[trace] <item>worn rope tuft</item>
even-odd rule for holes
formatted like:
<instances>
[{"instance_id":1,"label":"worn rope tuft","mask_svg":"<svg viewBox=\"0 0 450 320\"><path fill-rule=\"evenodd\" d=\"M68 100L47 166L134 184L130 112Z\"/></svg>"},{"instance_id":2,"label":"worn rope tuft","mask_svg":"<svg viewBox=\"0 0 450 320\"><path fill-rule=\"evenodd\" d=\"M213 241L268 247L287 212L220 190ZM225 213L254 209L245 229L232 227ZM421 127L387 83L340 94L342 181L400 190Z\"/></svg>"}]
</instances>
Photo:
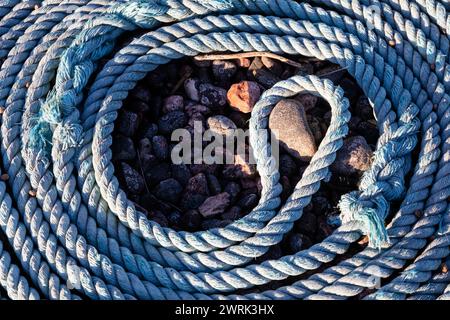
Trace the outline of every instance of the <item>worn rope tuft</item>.
<instances>
[{"instance_id":1,"label":"worn rope tuft","mask_svg":"<svg viewBox=\"0 0 450 320\"><path fill-rule=\"evenodd\" d=\"M348 299L373 288L373 278L390 280L365 299L450 299L450 278L440 267L450 261L450 150L450 53L450 2L446 0L316 0L309 2L286 0L7 0L0 3L0 50L1 174L6 173L10 179L0 182L0 284L11 299L136 299ZM330 179L330 167L348 132L349 104L342 89L330 82L313 76L296 76L278 83L264 93L253 110L250 122L250 136L263 188L260 202L251 213L226 227L193 233L170 230L148 219L121 190L111 162L111 138L117 113L128 93L141 79L161 65L182 57L217 52L249 52L254 51L313 57L338 64L352 75L373 106L380 135L372 165L364 174L357 190L343 196L339 204L341 225L325 240L297 253L274 260L254 263L290 231L323 182ZM305 92L323 97L331 107L332 119L327 133L292 195L282 204L280 178L266 138L255 133L267 128L269 115L278 101ZM240 289L259 289L262 285L302 275L302 279L277 289L238 294ZM139 29L147 30L120 48L116 41L120 36ZM369 245L355 254L355 244L363 235L368 235ZM399 207L391 205L392 201L401 202Z\"/></svg>"}]
</instances>

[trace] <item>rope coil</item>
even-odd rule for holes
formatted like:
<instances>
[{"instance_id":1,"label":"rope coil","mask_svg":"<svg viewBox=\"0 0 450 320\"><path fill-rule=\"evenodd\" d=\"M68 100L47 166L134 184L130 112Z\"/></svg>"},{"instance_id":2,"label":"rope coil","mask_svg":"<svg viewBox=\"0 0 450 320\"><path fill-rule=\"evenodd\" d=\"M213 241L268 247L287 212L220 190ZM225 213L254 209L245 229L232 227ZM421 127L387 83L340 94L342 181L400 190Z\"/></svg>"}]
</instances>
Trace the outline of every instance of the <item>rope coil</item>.
<instances>
[{"instance_id":1,"label":"rope coil","mask_svg":"<svg viewBox=\"0 0 450 320\"><path fill-rule=\"evenodd\" d=\"M0 5L0 104L4 109L1 119L1 166L11 179L0 182L0 251L0 283L11 299L79 299L84 296L93 299L342 299L354 297L372 287L374 277L384 279L399 273L390 282L368 295L366 299L446 299L450 297L450 279L439 270L449 257L450 196L449 107L450 73L448 0L314 0L313 4L282 0L115 0L70 0L28 1L8 0ZM344 196L339 203L342 225L324 241L293 255L256 264L252 261L279 242L301 216L311 197L330 176L329 169L348 132L349 104L341 88L314 76L297 76L281 82L264 93L255 107L250 120L250 136L263 188L260 202L250 214L224 228L192 233L173 231L147 219L120 188L111 160L112 134L117 113L130 90L149 73L161 65L186 56L225 51L263 51L313 57L339 64L353 76L373 106L380 134L372 166L362 177L358 190ZM273 169L269 143L255 132L267 128L269 114L277 101L306 91L323 97L331 105L332 119L327 133L294 191L285 203L281 203L280 174ZM239 295L236 290L253 288L311 271L315 272L306 278L279 289ZM121 34L142 28L148 31L119 50L114 43ZM350 247L363 234L369 235L369 246L352 256L347 255ZM392 200L403 200L391 221L385 221ZM100 69L97 62L112 53L112 57ZM370 15L374 7L380 14Z\"/></svg>"}]
</instances>

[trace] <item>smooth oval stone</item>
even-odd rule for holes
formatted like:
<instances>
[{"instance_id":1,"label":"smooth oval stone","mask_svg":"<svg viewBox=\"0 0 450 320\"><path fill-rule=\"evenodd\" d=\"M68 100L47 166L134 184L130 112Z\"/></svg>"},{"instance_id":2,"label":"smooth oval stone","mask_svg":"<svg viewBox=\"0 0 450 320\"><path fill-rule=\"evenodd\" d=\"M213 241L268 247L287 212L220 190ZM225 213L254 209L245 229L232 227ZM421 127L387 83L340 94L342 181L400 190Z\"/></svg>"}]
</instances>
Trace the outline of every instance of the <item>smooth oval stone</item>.
<instances>
[{"instance_id":1,"label":"smooth oval stone","mask_svg":"<svg viewBox=\"0 0 450 320\"><path fill-rule=\"evenodd\" d=\"M208 126L211 131L216 134L227 136L234 133L234 130L238 129L237 128L237 127L233 121L226 117L222 115L218 115L207 118L207 122Z\"/></svg>"},{"instance_id":2,"label":"smooth oval stone","mask_svg":"<svg viewBox=\"0 0 450 320\"><path fill-rule=\"evenodd\" d=\"M352 176L361 175L365 171L369 169L372 162L373 154L372 150L366 141L364 137L360 136L355 136L345 140L342 148L337 152L335 162L331 165L331 170L335 173L346 176Z\"/></svg>"},{"instance_id":3,"label":"smooth oval stone","mask_svg":"<svg viewBox=\"0 0 450 320\"><path fill-rule=\"evenodd\" d=\"M287 151L292 156L304 161L309 161L317 150L317 148L314 137L308 124L306 114L304 108L298 101L291 99L283 99L274 108L269 118L269 126L274 136L279 142L281 147Z\"/></svg>"}]
</instances>

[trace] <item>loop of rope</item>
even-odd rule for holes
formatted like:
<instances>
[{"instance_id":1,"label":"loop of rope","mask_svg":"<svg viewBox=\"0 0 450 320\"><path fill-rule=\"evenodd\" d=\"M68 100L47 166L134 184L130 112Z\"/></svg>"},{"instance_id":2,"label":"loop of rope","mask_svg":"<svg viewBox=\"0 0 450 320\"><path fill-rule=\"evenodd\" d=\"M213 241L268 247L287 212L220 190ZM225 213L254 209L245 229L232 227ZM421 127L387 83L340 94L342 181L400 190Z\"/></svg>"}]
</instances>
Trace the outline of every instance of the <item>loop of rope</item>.
<instances>
[{"instance_id":1,"label":"loop of rope","mask_svg":"<svg viewBox=\"0 0 450 320\"><path fill-rule=\"evenodd\" d=\"M450 71L449 42L450 21L447 1L401 0L315 0L313 5L286 0L116 0L75 0L29 1L7 0L0 5L0 60L1 152L2 168L11 179L0 182L0 243L0 284L11 299L79 299L81 295L94 299L343 299L356 296L367 289L375 290L367 299L445 299L450 297L450 279L439 271L449 256L450 189L449 110ZM348 131L349 104L341 88L314 76L296 76L277 84L263 94L253 110L250 122L250 138L263 188L260 202L251 213L226 227L193 233L175 231L148 220L120 188L111 160L112 133L115 119L124 99L137 82L161 65L186 56L225 51L268 51L280 54L301 55L331 61L346 69L355 79L373 106L380 134L372 166L364 174L357 190L343 196L339 205L342 225L323 241L290 256L255 264L253 260L263 255L289 232L323 182L330 178L329 168ZM269 142L256 132L267 128L269 115L278 101L305 91L323 97L331 105L332 117L326 136L290 197L282 204L280 175L274 168ZM303 279L279 289L247 294L235 294L235 290L252 288L311 272ZM118 50L116 40L121 34L138 29L148 29L145 33ZM370 246L351 256L347 251L364 234L368 235ZM381 288L372 287L374 280L394 276L392 280ZM394 213L389 203L401 199L400 208ZM111 58L100 68L98 61L111 54Z\"/></svg>"}]
</instances>

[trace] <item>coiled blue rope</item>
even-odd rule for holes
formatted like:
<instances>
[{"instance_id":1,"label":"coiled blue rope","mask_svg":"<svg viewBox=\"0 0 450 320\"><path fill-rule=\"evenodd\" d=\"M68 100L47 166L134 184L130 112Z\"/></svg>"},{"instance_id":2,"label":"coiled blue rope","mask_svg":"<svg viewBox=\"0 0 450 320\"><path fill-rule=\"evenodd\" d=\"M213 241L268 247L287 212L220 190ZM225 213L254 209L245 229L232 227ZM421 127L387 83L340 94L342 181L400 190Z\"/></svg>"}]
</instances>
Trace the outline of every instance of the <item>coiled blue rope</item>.
<instances>
[{"instance_id":1,"label":"coiled blue rope","mask_svg":"<svg viewBox=\"0 0 450 320\"><path fill-rule=\"evenodd\" d=\"M375 290L366 298L381 299L444 299L450 297L450 279L440 269L449 256L449 118L450 62L448 33L450 26L447 1L417 0L317 0L312 3L281 0L131 0L127 1L87 0L20 1L8 0L0 4L0 105L3 109L1 128L1 165L10 178L7 182L0 181L0 227L5 243L0 244L0 283L11 299L79 299L81 295L96 299L343 299L356 296L367 289ZM216 51L269 51L282 54L301 54L340 64L353 76L373 105L380 134L373 165L363 176L359 188L343 197L340 203L342 225L324 241L293 255L256 264L252 261L281 240L299 218L322 182L330 178L329 168L347 133L350 116L343 91L328 81L312 76L297 76L279 83L263 94L252 113L250 131L263 187L260 203L249 215L223 228L194 233L178 232L162 227L146 218L120 188L111 160L112 133L117 113L129 91L152 70L175 59ZM281 187L268 142L254 132L266 128L271 110L279 100L305 91L322 96L332 107L332 120L326 136L294 191L284 204L280 199ZM252 294L235 294L235 290L254 288L270 282L301 275L308 271L314 274L288 286ZM114 42L122 33L147 28L146 33L119 50ZM352 256L346 252L364 234L368 235L370 246ZM400 208L388 222L391 200L402 200ZM373 282L393 276L393 280L380 288L373 288ZM96 62L114 52L113 57L100 69ZM14 264L10 256L15 256L21 265ZM412 150L419 150L418 157L412 157Z\"/></svg>"}]
</instances>

